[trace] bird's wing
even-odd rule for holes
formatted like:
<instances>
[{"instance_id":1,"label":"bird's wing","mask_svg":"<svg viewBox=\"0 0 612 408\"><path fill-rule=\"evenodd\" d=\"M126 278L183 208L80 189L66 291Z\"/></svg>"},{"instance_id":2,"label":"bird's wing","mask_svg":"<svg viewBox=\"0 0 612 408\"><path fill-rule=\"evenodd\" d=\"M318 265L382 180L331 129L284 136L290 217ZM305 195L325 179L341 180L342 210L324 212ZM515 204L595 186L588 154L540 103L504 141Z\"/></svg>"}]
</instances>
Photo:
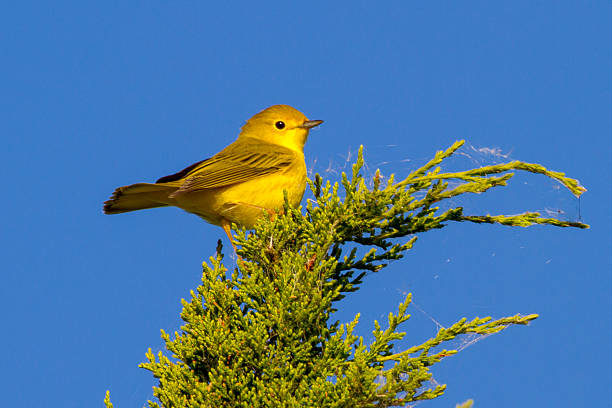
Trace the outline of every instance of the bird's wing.
<instances>
[{"instance_id":1,"label":"bird's wing","mask_svg":"<svg viewBox=\"0 0 612 408\"><path fill-rule=\"evenodd\" d=\"M177 194L227 186L248 181L261 176L283 171L289 167L295 160L295 153L288 148L259 141L254 144L246 143L233 143L213 157L194 164L173 175L164 177L158 180L158 183L169 183L181 182L181 186Z\"/></svg>"},{"instance_id":2,"label":"bird's wing","mask_svg":"<svg viewBox=\"0 0 612 408\"><path fill-rule=\"evenodd\" d=\"M212 159L210 158L200 161L195 163L174 174L162 177L157 180L155 184L167 183L178 184L182 184L181 180L187 175L191 173L195 168L207 161Z\"/></svg>"}]
</instances>

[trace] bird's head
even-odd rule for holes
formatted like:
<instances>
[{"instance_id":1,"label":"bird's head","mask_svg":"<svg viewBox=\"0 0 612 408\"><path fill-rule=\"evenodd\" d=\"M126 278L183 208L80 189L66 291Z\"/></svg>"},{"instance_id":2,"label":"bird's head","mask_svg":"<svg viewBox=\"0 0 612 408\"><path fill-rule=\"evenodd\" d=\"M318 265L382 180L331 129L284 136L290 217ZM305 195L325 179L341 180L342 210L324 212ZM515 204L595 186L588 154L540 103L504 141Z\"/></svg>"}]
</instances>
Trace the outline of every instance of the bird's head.
<instances>
[{"instance_id":1,"label":"bird's head","mask_svg":"<svg viewBox=\"0 0 612 408\"><path fill-rule=\"evenodd\" d=\"M242 128L239 138L244 137L256 138L271 143L279 145L301 152L309 134L310 129L324 122L320 120L309 120L304 114L292 107L287 105L274 105L262 111L250 118Z\"/></svg>"}]
</instances>

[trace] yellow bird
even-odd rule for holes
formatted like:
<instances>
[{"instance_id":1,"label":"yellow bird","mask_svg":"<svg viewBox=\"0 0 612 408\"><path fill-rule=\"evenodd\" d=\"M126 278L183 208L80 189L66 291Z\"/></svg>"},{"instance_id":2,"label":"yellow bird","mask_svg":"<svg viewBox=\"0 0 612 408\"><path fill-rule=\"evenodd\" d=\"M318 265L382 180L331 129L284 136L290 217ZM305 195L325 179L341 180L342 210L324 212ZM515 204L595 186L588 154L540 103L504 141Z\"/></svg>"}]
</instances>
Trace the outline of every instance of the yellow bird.
<instances>
[{"instance_id":1,"label":"yellow bird","mask_svg":"<svg viewBox=\"0 0 612 408\"><path fill-rule=\"evenodd\" d=\"M104 213L113 214L165 206L175 206L199 216L208 222L222 227L233 244L230 227L232 223L251 229L264 211L273 212L280 209L285 201L283 191L287 192L289 202L293 207L300 204L306 185L306 168L303 151L310 129L321 124L322 120L310 120L301 112L287 105L274 105L260 112L247 121L236 140L214 156L191 165L174 174L160 178L156 183L140 183L116 188L110 199L104 203Z\"/></svg>"}]
</instances>

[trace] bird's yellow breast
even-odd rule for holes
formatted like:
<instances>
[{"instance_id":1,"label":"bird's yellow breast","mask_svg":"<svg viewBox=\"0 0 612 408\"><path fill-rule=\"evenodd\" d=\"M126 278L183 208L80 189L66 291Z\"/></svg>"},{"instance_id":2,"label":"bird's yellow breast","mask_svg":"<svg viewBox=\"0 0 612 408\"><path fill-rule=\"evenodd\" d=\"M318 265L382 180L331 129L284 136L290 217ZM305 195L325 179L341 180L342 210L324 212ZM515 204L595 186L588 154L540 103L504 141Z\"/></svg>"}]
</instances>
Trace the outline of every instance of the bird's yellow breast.
<instances>
[{"instance_id":1,"label":"bird's yellow breast","mask_svg":"<svg viewBox=\"0 0 612 408\"><path fill-rule=\"evenodd\" d=\"M250 229L262 215L265 211L272 212L282 209L284 202L284 191L287 192L289 204L294 207L299 205L303 196L306 185L306 168L303 154L296 154L296 158L293 164L283 171L259 177L246 182L235 184L230 186L200 191L177 197L175 205L189 212L196 214L212 224L221 225L222 219Z\"/></svg>"}]
</instances>

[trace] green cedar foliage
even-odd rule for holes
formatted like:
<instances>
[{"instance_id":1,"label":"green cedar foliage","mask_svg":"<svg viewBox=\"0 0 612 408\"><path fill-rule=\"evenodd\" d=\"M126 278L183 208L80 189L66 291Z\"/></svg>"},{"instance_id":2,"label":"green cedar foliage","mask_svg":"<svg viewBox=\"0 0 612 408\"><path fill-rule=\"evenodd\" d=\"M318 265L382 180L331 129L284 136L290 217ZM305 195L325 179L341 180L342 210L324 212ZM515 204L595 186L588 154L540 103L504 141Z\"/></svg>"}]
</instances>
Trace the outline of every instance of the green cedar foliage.
<instances>
[{"instance_id":1,"label":"green cedar foliage","mask_svg":"<svg viewBox=\"0 0 612 408\"><path fill-rule=\"evenodd\" d=\"M369 185L360 172L363 165L361 148L350 177L343 173L341 183L324 182L318 174L309 184L315 198L306 205L306 214L285 204L284 213L272 219L264 215L252 234L239 229L236 236L240 266L229 272L225 266L220 242L215 256L203 265L202 283L183 304L181 316L185 323L174 335L161 332L170 356L149 350L141 367L151 371L159 382L153 393L159 402L149 402L150 407L378 407L402 406L415 401L437 398L445 391L445 385L431 386L431 367L444 358L457 353L456 349L443 349L445 344L463 334L483 336L498 332L511 325L526 325L538 315L507 317L495 320L489 318L462 319L423 343L403 350L395 350L394 343L405 335L399 328L409 319L410 294L383 326L374 321L374 340L370 345L354 333L360 315L346 325L331 319L339 300L357 290L365 273L379 271L392 260L400 259L414 244L419 233L443 227L451 220L519 226L538 224L587 228L585 224L541 217L537 212L514 215L464 215L461 206L442 211L434 204L465 193L482 193L490 188L507 184L515 169L542 174L557 180L577 196L586 190L576 181L538 165L516 161L453 173L442 173L438 165L462 145L462 140L437 153L431 161L397 183L392 177L383 184L378 170ZM106 406L113 407L107 392Z\"/></svg>"}]
</instances>

